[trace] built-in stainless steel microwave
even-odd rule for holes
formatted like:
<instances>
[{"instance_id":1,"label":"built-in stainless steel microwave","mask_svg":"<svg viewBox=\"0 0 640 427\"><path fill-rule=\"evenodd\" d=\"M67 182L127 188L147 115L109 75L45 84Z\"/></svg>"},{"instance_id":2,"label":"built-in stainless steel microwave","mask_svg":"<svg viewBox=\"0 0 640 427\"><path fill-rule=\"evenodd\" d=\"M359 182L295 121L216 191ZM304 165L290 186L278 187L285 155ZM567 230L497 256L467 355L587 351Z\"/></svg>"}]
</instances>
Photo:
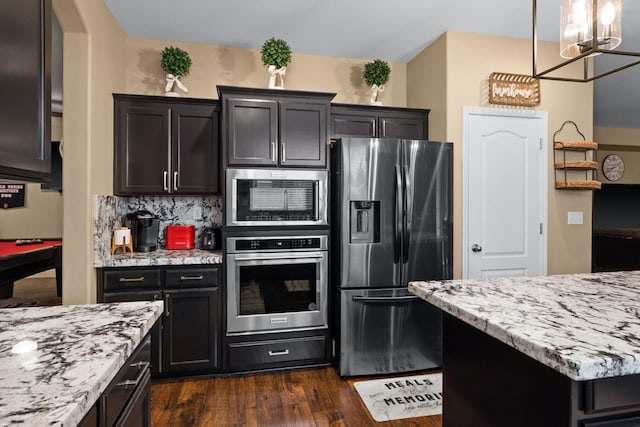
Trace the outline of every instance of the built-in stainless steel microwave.
<instances>
[{"instance_id":1,"label":"built-in stainless steel microwave","mask_svg":"<svg viewBox=\"0 0 640 427\"><path fill-rule=\"evenodd\" d=\"M225 222L227 226L304 225L327 225L327 200L328 174L327 170L257 169L226 169L226 185Z\"/></svg>"}]
</instances>

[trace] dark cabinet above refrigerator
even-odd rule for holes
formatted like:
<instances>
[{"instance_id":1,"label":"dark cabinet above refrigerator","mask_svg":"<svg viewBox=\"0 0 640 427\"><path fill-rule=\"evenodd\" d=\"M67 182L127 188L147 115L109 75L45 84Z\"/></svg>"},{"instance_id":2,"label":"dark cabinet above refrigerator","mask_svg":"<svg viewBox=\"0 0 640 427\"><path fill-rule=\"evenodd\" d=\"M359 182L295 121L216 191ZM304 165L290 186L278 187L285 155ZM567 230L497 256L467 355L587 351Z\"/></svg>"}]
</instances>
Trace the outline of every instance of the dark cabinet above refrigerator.
<instances>
[{"instance_id":1,"label":"dark cabinet above refrigerator","mask_svg":"<svg viewBox=\"0 0 640 427\"><path fill-rule=\"evenodd\" d=\"M330 133L332 138L359 137L379 137L422 140L428 140L428 116L430 109L420 109L343 104L334 103L331 107Z\"/></svg>"}]
</instances>

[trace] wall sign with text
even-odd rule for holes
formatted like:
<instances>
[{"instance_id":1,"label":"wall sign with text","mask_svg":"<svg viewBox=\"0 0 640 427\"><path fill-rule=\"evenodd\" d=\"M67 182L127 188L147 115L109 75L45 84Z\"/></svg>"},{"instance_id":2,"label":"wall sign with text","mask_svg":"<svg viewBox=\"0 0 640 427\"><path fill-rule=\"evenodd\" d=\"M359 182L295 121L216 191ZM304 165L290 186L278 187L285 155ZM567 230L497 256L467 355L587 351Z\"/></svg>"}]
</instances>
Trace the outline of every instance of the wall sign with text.
<instances>
[{"instance_id":1,"label":"wall sign with text","mask_svg":"<svg viewBox=\"0 0 640 427\"><path fill-rule=\"evenodd\" d=\"M540 104L540 81L530 76L514 74L498 73L493 72L490 76L489 81L489 103L494 104L517 106L536 106Z\"/></svg>"},{"instance_id":2,"label":"wall sign with text","mask_svg":"<svg viewBox=\"0 0 640 427\"><path fill-rule=\"evenodd\" d=\"M25 205L25 184L8 184L0 184L0 208L5 209L9 208L24 207Z\"/></svg>"}]
</instances>

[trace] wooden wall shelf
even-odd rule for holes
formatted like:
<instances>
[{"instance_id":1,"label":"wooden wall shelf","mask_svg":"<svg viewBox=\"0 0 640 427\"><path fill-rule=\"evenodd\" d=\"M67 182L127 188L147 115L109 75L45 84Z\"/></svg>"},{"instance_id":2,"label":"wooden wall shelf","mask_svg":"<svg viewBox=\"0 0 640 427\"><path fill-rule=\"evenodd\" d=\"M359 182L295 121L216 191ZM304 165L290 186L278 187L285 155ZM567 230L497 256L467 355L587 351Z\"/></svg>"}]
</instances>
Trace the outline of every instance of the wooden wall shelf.
<instances>
[{"instance_id":1,"label":"wooden wall shelf","mask_svg":"<svg viewBox=\"0 0 640 427\"><path fill-rule=\"evenodd\" d=\"M580 131L574 121L565 121L559 130L554 133L553 138L554 158L556 189L575 190L596 190L601 188L601 183L597 178L598 164L596 154L598 147L598 143L591 141L587 141L585 137ZM561 141L557 139L559 135L567 124L572 124L582 139L570 139Z\"/></svg>"},{"instance_id":2,"label":"wooden wall shelf","mask_svg":"<svg viewBox=\"0 0 640 427\"><path fill-rule=\"evenodd\" d=\"M594 180L568 180L566 181L556 181L556 188L559 189L587 190L596 190L601 188L601 182Z\"/></svg>"}]
</instances>

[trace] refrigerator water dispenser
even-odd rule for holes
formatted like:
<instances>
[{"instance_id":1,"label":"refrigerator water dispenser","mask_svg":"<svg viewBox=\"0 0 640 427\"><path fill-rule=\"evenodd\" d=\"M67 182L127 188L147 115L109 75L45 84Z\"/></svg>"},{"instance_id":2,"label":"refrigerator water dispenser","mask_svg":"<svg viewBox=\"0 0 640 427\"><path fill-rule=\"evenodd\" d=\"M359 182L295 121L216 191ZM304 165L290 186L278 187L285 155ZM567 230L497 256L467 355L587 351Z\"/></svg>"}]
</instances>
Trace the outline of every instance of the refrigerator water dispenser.
<instances>
[{"instance_id":1,"label":"refrigerator water dispenser","mask_svg":"<svg viewBox=\"0 0 640 427\"><path fill-rule=\"evenodd\" d=\"M380 241L380 223L379 219L380 205L380 201L350 201L350 243L376 243Z\"/></svg>"}]
</instances>

